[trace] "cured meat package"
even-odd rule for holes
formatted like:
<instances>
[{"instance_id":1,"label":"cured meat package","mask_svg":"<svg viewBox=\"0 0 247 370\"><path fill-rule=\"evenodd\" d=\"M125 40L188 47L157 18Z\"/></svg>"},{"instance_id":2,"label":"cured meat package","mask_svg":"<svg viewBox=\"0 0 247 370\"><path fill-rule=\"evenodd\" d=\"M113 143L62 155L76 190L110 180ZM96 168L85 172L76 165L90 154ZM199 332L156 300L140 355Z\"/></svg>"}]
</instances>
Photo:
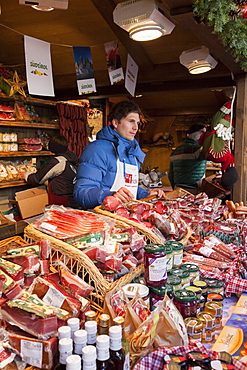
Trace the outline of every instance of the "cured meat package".
<instances>
[{"instance_id":1,"label":"cured meat package","mask_svg":"<svg viewBox=\"0 0 247 370\"><path fill-rule=\"evenodd\" d=\"M51 305L62 309L68 312L72 317L76 317L79 315L81 304L73 295L68 292L60 285L56 282L47 278L37 277L33 282L29 289L29 293L35 294L46 303L51 304Z\"/></svg>"},{"instance_id":2,"label":"cured meat package","mask_svg":"<svg viewBox=\"0 0 247 370\"><path fill-rule=\"evenodd\" d=\"M20 299L16 299L11 301L8 301L1 306L1 318L10 324L14 325L20 328L26 332L38 338L42 339L46 339L56 334L58 327L57 317L54 313L52 309L42 309L37 305Z\"/></svg>"},{"instance_id":3,"label":"cured meat package","mask_svg":"<svg viewBox=\"0 0 247 370\"><path fill-rule=\"evenodd\" d=\"M25 362L33 366L40 368L49 370L53 368L54 364L54 359L57 353L58 349L57 341L57 337L48 338L47 340L38 339L30 335L15 327L11 326L7 328L8 332L7 336L11 349Z\"/></svg>"}]
</instances>

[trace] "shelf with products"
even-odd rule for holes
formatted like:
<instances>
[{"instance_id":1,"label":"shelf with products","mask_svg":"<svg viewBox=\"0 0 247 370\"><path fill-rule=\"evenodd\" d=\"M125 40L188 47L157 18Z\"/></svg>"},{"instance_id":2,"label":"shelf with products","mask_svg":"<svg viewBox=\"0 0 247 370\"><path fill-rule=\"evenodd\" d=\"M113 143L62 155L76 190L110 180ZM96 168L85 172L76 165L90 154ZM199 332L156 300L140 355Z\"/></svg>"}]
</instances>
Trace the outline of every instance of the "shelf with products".
<instances>
[{"instance_id":1,"label":"shelf with products","mask_svg":"<svg viewBox=\"0 0 247 370\"><path fill-rule=\"evenodd\" d=\"M0 157L5 158L23 157L31 157L44 156L48 156L53 155L53 153L49 151L14 151L12 152L0 152Z\"/></svg>"},{"instance_id":2,"label":"shelf with products","mask_svg":"<svg viewBox=\"0 0 247 370\"><path fill-rule=\"evenodd\" d=\"M13 120L15 121L9 120L0 120L0 126L15 127L37 128L52 129L59 130L59 123L55 123L53 122L49 123L37 122L23 121L19 121Z\"/></svg>"}]
</instances>

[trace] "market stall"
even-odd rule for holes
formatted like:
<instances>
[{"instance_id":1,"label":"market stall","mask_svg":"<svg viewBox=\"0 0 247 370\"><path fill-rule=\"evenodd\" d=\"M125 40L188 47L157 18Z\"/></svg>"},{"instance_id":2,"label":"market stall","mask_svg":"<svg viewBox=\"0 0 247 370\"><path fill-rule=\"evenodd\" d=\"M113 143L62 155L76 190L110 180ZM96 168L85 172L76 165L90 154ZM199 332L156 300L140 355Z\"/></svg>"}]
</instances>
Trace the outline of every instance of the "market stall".
<instances>
[{"instance_id":1,"label":"market stall","mask_svg":"<svg viewBox=\"0 0 247 370\"><path fill-rule=\"evenodd\" d=\"M79 354L83 357L83 345L78 339L89 326L96 325L95 344L99 346L99 337L110 333L109 328L122 325L121 349L130 360L130 366L136 370L148 369L154 366L158 369L169 369L180 357L181 366L210 366L217 369L246 369L245 327L247 286L245 257L246 223L246 207L229 201L225 206L218 198L209 198L204 192L196 196L179 189L169 193L162 199L151 198L120 205L114 209L109 198L92 212L69 209L62 206L51 206L46 208L44 214L25 228L24 239L17 237L2 240L0 246L1 319L2 323L1 334L4 366L14 363L17 370L31 367L52 370L57 363L64 366L70 355L78 356L78 351L62 355L62 333L74 319L77 326L70 330L78 334L65 339L80 347Z\"/></svg>"}]
</instances>

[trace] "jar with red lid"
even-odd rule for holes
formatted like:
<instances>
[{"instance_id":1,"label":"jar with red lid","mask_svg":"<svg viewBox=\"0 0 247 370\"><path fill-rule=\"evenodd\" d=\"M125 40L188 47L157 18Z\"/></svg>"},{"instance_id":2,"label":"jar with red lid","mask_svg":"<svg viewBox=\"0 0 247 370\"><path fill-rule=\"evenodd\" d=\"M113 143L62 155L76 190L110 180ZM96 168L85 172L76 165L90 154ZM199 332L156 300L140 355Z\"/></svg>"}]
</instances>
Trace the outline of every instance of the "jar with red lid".
<instances>
[{"instance_id":1,"label":"jar with red lid","mask_svg":"<svg viewBox=\"0 0 247 370\"><path fill-rule=\"evenodd\" d=\"M155 287L161 287L165 285L167 281L167 270L166 251L166 247L161 244L149 244L144 247L144 262L145 274L145 278L147 285Z\"/></svg>"},{"instance_id":2,"label":"jar with red lid","mask_svg":"<svg viewBox=\"0 0 247 370\"><path fill-rule=\"evenodd\" d=\"M173 302L181 314L184 319L188 317L194 317L197 315L197 311L198 307L197 298L195 293L191 291L186 291L185 289L181 289L174 292Z\"/></svg>"}]
</instances>

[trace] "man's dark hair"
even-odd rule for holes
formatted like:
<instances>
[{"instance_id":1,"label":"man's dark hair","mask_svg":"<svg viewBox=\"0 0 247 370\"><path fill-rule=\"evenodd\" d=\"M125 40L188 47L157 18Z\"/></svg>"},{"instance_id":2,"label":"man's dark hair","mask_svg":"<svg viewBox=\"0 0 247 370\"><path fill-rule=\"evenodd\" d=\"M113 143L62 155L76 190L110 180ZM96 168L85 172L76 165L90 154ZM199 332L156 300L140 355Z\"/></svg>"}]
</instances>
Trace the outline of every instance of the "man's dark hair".
<instances>
[{"instance_id":1,"label":"man's dark hair","mask_svg":"<svg viewBox=\"0 0 247 370\"><path fill-rule=\"evenodd\" d=\"M127 100L125 100L115 104L114 105L111 110L108 117L108 122L112 122L113 119L117 119L119 121L123 118L124 118L130 113L137 113L140 115L142 113L138 105L133 101Z\"/></svg>"},{"instance_id":2,"label":"man's dark hair","mask_svg":"<svg viewBox=\"0 0 247 370\"><path fill-rule=\"evenodd\" d=\"M68 149L68 140L63 135L57 134L50 139L48 147L50 151L56 154L63 153L65 153Z\"/></svg>"}]
</instances>

